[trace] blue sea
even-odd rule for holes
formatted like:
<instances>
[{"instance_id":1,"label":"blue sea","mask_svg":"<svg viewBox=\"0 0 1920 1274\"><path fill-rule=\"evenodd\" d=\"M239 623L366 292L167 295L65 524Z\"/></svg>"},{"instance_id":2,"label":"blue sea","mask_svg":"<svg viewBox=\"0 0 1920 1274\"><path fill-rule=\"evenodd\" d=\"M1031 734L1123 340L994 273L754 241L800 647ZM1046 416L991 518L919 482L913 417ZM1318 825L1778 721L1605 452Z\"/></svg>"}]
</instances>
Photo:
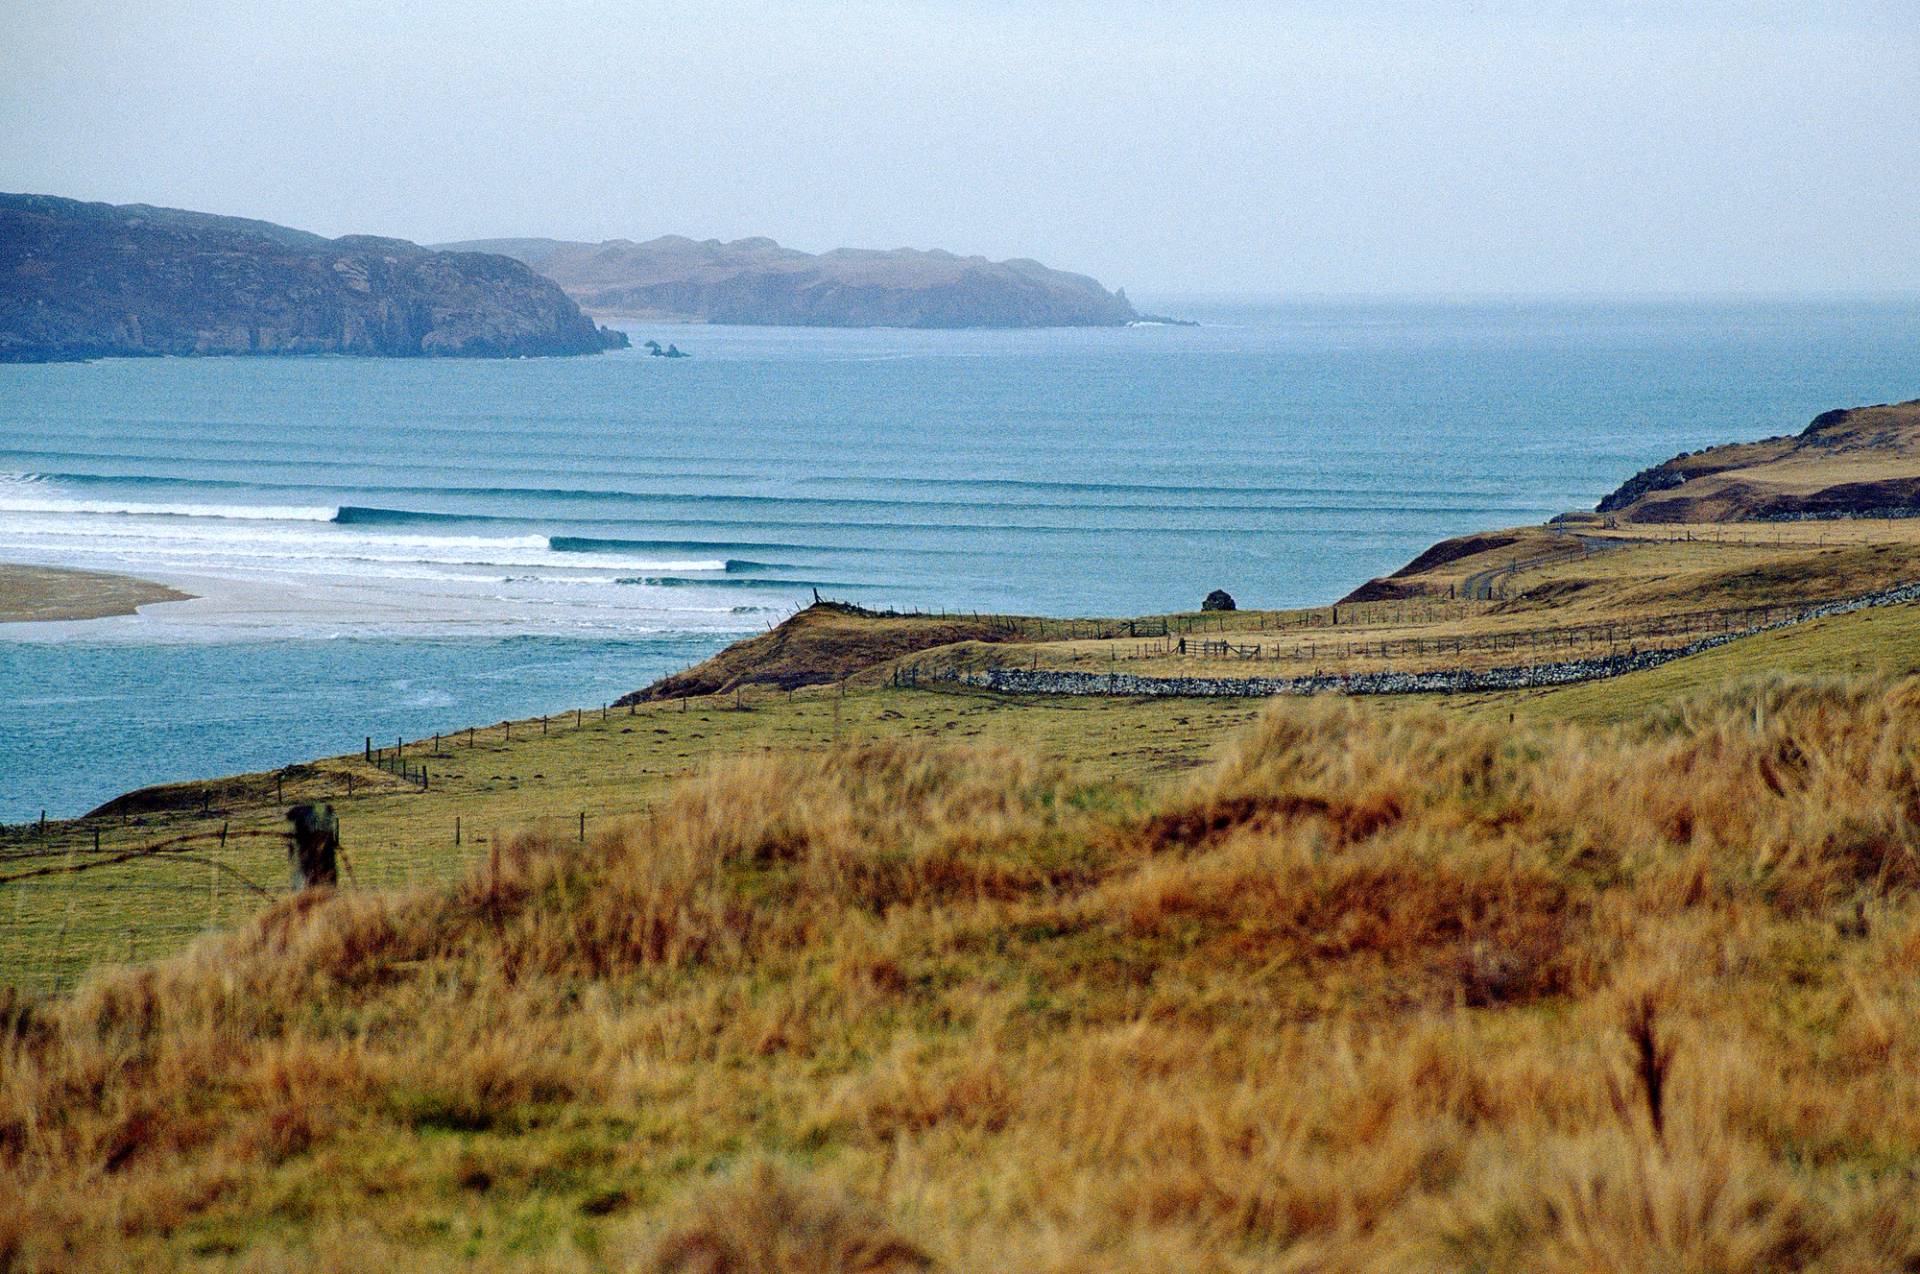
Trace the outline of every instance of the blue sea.
<instances>
[{"instance_id":1,"label":"blue sea","mask_svg":"<svg viewBox=\"0 0 1920 1274\"><path fill-rule=\"evenodd\" d=\"M1203 326L980 332L626 326L635 341L670 338L694 357L668 361L634 350L592 358L501 362L313 359L165 359L0 367L0 559L134 572L198 595L130 618L0 627L0 822L73 815L136 785L281 764L356 747L365 735L419 734L605 701L771 623L820 594L880 606L1112 615L1192 608L1215 586L1253 607L1324 603L1448 536L1587 506L1635 470L1686 449L1797 430L1822 409L1920 396L1920 301L1203 303L1160 300Z\"/></svg>"}]
</instances>

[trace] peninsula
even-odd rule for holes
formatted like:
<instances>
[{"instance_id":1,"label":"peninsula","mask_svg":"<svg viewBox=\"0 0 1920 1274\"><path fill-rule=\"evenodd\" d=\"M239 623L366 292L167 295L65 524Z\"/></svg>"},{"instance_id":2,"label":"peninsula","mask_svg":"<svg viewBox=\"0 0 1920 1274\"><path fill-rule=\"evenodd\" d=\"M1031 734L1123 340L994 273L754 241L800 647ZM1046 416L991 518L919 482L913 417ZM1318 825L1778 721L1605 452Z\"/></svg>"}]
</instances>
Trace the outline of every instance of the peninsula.
<instances>
[{"instance_id":1,"label":"peninsula","mask_svg":"<svg viewBox=\"0 0 1920 1274\"><path fill-rule=\"evenodd\" d=\"M553 283L512 258L481 253L434 251L406 241L358 235L332 239L270 223L138 204L118 206L33 194L0 194L0 361L61 361L103 356L226 354L320 354L499 357L585 354L628 345L625 335L597 326Z\"/></svg>"},{"instance_id":2,"label":"peninsula","mask_svg":"<svg viewBox=\"0 0 1920 1274\"><path fill-rule=\"evenodd\" d=\"M1627 522L1652 523L1814 520L1868 517L1904 517L1920 514L1920 401L1831 410L1818 416L1800 434L1719 446L1684 454L1640 472L1600 502L1596 512Z\"/></svg>"},{"instance_id":3,"label":"peninsula","mask_svg":"<svg viewBox=\"0 0 1920 1274\"><path fill-rule=\"evenodd\" d=\"M1055 326L1119 326L1142 320L1122 290L1110 292L1094 279L1022 259L995 262L981 256L962 257L945 251L837 249L817 255L784 247L768 237L726 241L667 236L641 242L617 239L594 244L538 238L479 240L439 245L446 250L494 253L515 257L556 282L589 313L663 321L758 325L936 328L1013 328Z\"/></svg>"},{"instance_id":4,"label":"peninsula","mask_svg":"<svg viewBox=\"0 0 1920 1274\"><path fill-rule=\"evenodd\" d=\"M134 614L142 605L190 599L190 595L161 584L119 574L51 567L0 563L0 623L82 620Z\"/></svg>"}]
</instances>

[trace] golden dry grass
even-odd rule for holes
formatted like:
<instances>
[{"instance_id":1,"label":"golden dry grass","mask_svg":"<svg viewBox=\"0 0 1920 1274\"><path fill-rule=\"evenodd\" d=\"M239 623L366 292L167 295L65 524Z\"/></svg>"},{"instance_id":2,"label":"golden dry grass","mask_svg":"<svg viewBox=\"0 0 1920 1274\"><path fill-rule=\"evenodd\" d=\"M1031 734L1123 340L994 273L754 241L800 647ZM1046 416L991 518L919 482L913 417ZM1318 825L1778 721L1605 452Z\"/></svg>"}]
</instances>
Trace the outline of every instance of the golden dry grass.
<instances>
[{"instance_id":1,"label":"golden dry grass","mask_svg":"<svg viewBox=\"0 0 1920 1274\"><path fill-rule=\"evenodd\" d=\"M8 1003L0 1078L0 1269L886 1270L1869 1270L1920 1263L1912 1168L1920 1151L1920 682L1777 682L1699 699L1619 728L1531 727L1333 701L1277 704L1192 778L1147 795L1006 745L897 740L718 761L586 848L537 834L500 844L459 883L400 892L305 895L157 966L101 973L68 1001Z\"/></svg>"}]
</instances>

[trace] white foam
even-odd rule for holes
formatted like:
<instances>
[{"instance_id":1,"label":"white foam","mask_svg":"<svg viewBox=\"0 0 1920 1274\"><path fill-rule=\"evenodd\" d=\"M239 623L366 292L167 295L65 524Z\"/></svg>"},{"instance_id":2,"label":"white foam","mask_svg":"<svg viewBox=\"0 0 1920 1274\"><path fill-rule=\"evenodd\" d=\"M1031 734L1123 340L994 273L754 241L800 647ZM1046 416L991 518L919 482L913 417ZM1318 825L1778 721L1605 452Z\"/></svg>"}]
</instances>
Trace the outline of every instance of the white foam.
<instances>
[{"instance_id":1,"label":"white foam","mask_svg":"<svg viewBox=\"0 0 1920 1274\"><path fill-rule=\"evenodd\" d=\"M558 552L546 534L473 534L473 525L338 523L335 507L151 501L76 494L57 480L29 474L0 474L0 559L128 572L174 584L199 598L128 618L115 629L191 640L336 632L344 618L356 634L442 632L589 632L605 634L714 629L738 625L725 608L691 605L682 590L626 587L619 580L642 574L725 577L725 559L633 552ZM115 625L108 620L85 631L102 636Z\"/></svg>"},{"instance_id":2,"label":"white foam","mask_svg":"<svg viewBox=\"0 0 1920 1274\"><path fill-rule=\"evenodd\" d=\"M8 496L0 494L0 513L22 513L196 518L257 521L331 522L338 514L338 506L262 506L183 503L155 503L132 501ZM10 482L6 486L45 485L38 479L27 474L27 480Z\"/></svg>"},{"instance_id":3,"label":"white foam","mask_svg":"<svg viewBox=\"0 0 1920 1274\"><path fill-rule=\"evenodd\" d=\"M115 516L101 517L10 509L0 500L0 548L28 546L98 550L211 569L224 563L319 562L338 564L343 573L352 574L355 564L426 564L567 570L583 573L618 571L723 572L725 559L668 558L555 552L545 535L491 536L431 535L366 531L313 519L300 526L271 521L249 524L221 518L205 521Z\"/></svg>"}]
</instances>

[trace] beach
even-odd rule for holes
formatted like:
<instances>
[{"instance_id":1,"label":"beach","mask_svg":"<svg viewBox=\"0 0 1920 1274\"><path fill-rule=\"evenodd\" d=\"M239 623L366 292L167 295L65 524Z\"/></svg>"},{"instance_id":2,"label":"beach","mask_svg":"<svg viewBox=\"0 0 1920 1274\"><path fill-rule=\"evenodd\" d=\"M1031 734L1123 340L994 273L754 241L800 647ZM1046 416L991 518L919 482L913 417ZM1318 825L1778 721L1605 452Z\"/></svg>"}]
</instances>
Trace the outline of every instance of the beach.
<instances>
[{"instance_id":1,"label":"beach","mask_svg":"<svg viewBox=\"0 0 1920 1274\"><path fill-rule=\"evenodd\" d=\"M153 582L119 574L51 567L0 563L0 623L82 620L133 614L142 606L160 602L189 600L193 595Z\"/></svg>"}]
</instances>

